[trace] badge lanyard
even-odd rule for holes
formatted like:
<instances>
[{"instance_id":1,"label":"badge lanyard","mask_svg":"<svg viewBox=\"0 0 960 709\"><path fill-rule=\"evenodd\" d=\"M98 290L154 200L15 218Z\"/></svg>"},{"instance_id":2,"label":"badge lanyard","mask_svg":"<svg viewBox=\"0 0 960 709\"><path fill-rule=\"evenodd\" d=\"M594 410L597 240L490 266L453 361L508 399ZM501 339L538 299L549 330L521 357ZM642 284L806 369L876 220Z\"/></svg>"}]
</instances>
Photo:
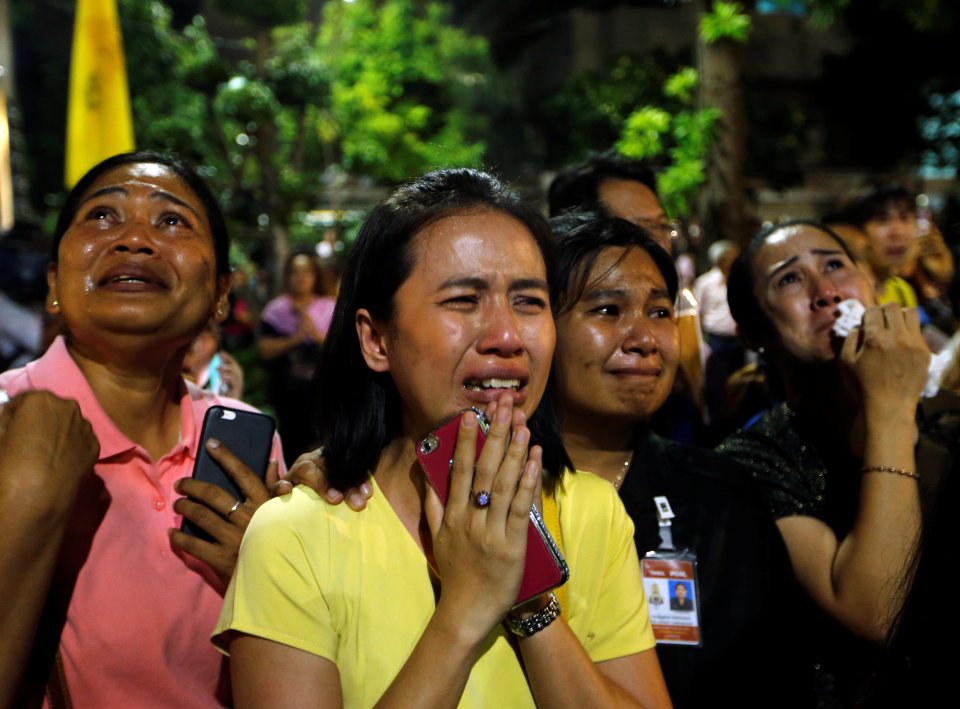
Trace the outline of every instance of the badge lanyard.
<instances>
[{"instance_id":1,"label":"badge lanyard","mask_svg":"<svg viewBox=\"0 0 960 709\"><path fill-rule=\"evenodd\" d=\"M702 645L699 589L697 579L697 560L695 552L689 549L675 550L672 532L672 521L675 515L666 496L654 496L654 501L658 519L660 544L657 550L647 552L641 560L641 570L654 635L658 644L690 645L697 646Z\"/></svg>"}]
</instances>

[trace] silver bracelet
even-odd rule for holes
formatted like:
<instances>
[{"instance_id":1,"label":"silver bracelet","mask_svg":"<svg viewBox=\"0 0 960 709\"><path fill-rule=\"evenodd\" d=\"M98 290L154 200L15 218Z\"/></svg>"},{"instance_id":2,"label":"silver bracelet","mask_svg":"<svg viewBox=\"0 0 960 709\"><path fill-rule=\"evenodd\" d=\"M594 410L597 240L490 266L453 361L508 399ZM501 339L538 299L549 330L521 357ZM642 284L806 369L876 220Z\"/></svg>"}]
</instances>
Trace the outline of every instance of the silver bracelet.
<instances>
[{"instance_id":1,"label":"silver bracelet","mask_svg":"<svg viewBox=\"0 0 960 709\"><path fill-rule=\"evenodd\" d=\"M541 610L521 620L507 616L507 622L509 630L518 637L525 638L533 635L550 625L561 613L561 608L559 602L554 594L550 592L548 604Z\"/></svg>"}]
</instances>

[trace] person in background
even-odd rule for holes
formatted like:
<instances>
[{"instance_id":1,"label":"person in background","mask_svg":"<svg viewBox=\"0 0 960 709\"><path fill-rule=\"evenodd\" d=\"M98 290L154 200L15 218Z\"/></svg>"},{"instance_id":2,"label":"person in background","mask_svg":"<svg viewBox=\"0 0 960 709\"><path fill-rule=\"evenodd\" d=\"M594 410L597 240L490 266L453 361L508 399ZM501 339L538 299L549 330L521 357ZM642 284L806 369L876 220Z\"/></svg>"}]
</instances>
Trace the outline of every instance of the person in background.
<instances>
[{"instance_id":1,"label":"person in background","mask_svg":"<svg viewBox=\"0 0 960 709\"><path fill-rule=\"evenodd\" d=\"M245 540L214 639L230 652L233 683L239 706L506 706L670 706L654 648L630 521L610 484L588 473L565 473L548 411L540 409L554 351L552 236L543 218L487 174L463 169L432 172L399 188L368 215L351 252L319 374L319 413L324 471L343 490L370 478L376 492L362 512L329 505L303 486L259 509ZM547 593L514 608L523 569L530 510L543 485L546 501L554 500L571 579L559 590L566 603ZM415 451L420 439L439 422L467 407L484 408L492 424L479 457L476 452L478 421L473 411L461 417L445 508L422 475ZM289 681L276 673L280 667L297 679Z\"/></svg>"},{"instance_id":2,"label":"person in background","mask_svg":"<svg viewBox=\"0 0 960 709\"><path fill-rule=\"evenodd\" d=\"M658 195L655 171L644 162L628 158L611 150L590 157L583 162L560 171L550 183L547 197L550 217L571 211L595 211L624 219L647 229L669 255L673 253L673 241L681 234L678 223L669 220Z\"/></svg>"},{"instance_id":3,"label":"person in background","mask_svg":"<svg viewBox=\"0 0 960 709\"><path fill-rule=\"evenodd\" d=\"M953 273L953 258L942 237L929 218L919 219L915 195L898 183L880 182L870 186L868 190L848 199L838 215L842 220L862 230L868 240L868 260L876 278L877 300L879 304L894 302L906 307L918 307L925 336L932 351L938 351L949 338L950 314L942 299Z\"/></svg>"},{"instance_id":4,"label":"person in background","mask_svg":"<svg viewBox=\"0 0 960 709\"><path fill-rule=\"evenodd\" d=\"M669 219L657 193L656 175L650 166L642 161L631 159L611 150L592 156L583 162L559 171L548 188L549 216L554 217L571 211L593 211L627 220L646 229L669 255L673 255L673 242L682 235L680 225ZM704 352L694 303L683 294L679 305L686 322L681 328L681 374L674 379L674 389L654 421L654 428L673 439L691 443L700 438L703 430L702 393Z\"/></svg>"},{"instance_id":5,"label":"person in background","mask_svg":"<svg viewBox=\"0 0 960 709\"><path fill-rule=\"evenodd\" d=\"M213 319L191 344L183 361L183 376L202 389L210 390L221 396L239 400L243 398L244 380L244 371L235 358L220 346L220 325Z\"/></svg>"},{"instance_id":6,"label":"person in background","mask_svg":"<svg viewBox=\"0 0 960 709\"><path fill-rule=\"evenodd\" d=\"M255 344L255 324L259 318L262 303L258 303L255 298L255 289L250 286L250 277L247 270L253 267L234 268L232 272L232 280L228 315L220 327L223 347L229 351L239 352Z\"/></svg>"},{"instance_id":7,"label":"person in background","mask_svg":"<svg viewBox=\"0 0 960 709\"><path fill-rule=\"evenodd\" d=\"M44 348L44 319L41 313L14 300L0 289L0 371L13 367L21 366L40 355Z\"/></svg>"},{"instance_id":8,"label":"person in background","mask_svg":"<svg viewBox=\"0 0 960 709\"><path fill-rule=\"evenodd\" d=\"M699 307L700 324L706 339L707 349L704 379L704 396L708 419L708 428L714 444L733 430L733 413L727 394L727 383L730 376L745 364L745 350L737 335L735 322L731 314L727 300L727 279L730 269L740 250L738 245L728 240L718 240L709 247L707 256L712 267L695 280L692 290Z\"/></svg>"},{"instance_id":9,"label":"person in background","mask_svg":"<svg viewBox=\"0 0 960 709\"><path fill-rule=\"evenodd\" d=\"M808 648L810 673L819 702L850 706L877 659L877 653L899 608L901 588L920 529L920 490L934 485L937 471L918 468L914 447L918 434L917 411L930 357L915 309L891 303L878 307L872 286L841 238L817 222L793 221L762 228L734 264L728 279L728 301L746 346L763 352L784 383L785 401L766 412L756 423L731 435L716 448L750 470L784 539L796 577L811 601L800 617L802 633L789 639ZM854 299L866 306L861 325L844 337L833 334L841 301Z\"/></svg>"},{"instance_id":10,"label":"person in background","mask_svg":"<svg viewBox=\"0 0 960 709\"><path fill-rule=\"evenodd\" d=\"M877 280L877 298L879 303L895 302L905 307L915 307L918 302L916 290L903 276L909 271L913 274L920 270L936 283L948 284L953 272L953 259L938 230L932 229L929 222L925 223L923 235L920 233L915 196L899 183L877 183L861 194L848 198L836 215L836 220L851 224L862 230L868 238L868 258Z\"/></svg>"},{"instance_id":11,"label":"person in background","mask_svg":"<svg viewBox=\"0 0 960 709\"><path fill-rule=\"evenodd\" d=\"M22 646L30 656L12 706L39 706L46 692L60 695L66 707L217 707L231 704L222 658L209 643L209 631L217 617L243 534L255 508L269 496L266 485L222 447L211 443L206 449L238 483L246 498L241 501L217 486L190 479L205 412L215 404L249 408L183 381L181 363L190 345L211 319L224 319L230 282L229 235L215 198L198 174L173 157L149 152L118 154L92 167L68 194L56 225L47 276L47 310L59 317L64 331L38 360L0 375L0 387L8 392L17 417L29 401L17 404L24 393L45 389L61 399L75 401L99 442L99 457L86 442L73 405L48 408L48 414L70 419L29 427L22 421L12 430L31 435L32 460L40 465L54 451L63 458L25 489L22 482L2 481L3 488L23 491L21 511L25 514L48 494L41 482L71 460L77 466L55 487L59 497L47 507L49 525L64 524L54 570L32 576L44 585L18 585L16 592L46 600L33 642ZM184 516L212 536L208 542L179 531ZM3 446L4 474L12 474L10 454ZM270 484L276 479L276 463L263 473ZM282 453L277 437L271 453L276 460ZM24 607L5 594L5 606ZM93 476L83 474L95 457ZM62 452L76 441L77 451ZM37 438L47 432L60 438Z\"/></svg>"},{"instance_id":12,"label":"person in background","mask_svg":"<svg viewBox=\"0 0 960 709\"><path fill-rule=\"evenodd\" d=\"M924 331L933 352L937 352L954 331L954 312L948 293L955 272L953 255L937 225L927 219L924 233L920 233L920 221L918 217L918 235L906 261L900 271L900 275L912 285L917 296L918 303L930 324Z\"/></svg>"},{"instance_id":13,"label":"person in background","mask_svg":"<svg viewBox=\"0 0 960 709\"><path fill-rule=\"evenodd\" d=\"M306 414L315 404L312 382L321 356L323 343L331 320L336 298L325 295L319 262L312 249L301 248L291 252L284 267L284 292L267 303L262 312L259 327L258 348L261 358L268 362L271 370L271 399L278 421L278 429L283 437L288 465L301 453L315 446L316 440L311 417Z\"/></svg>"},{"instance_id":14,"label":"person in background","mask_svg":"<svg viewBox=\"0 0 960 709\"><path fill-rule=\"evenodd\" d=\"M51 336L55 324L44 316L44 300L46 289L45 273L47 236L39 225L18 215L18 219L8 231L0 232L0 372L12 367L19 367L41 355L55 335Z\"/></svg>"},{"instance_id":15,"label":"person in background","mask_svg":"<svg viewBox=\"0 0 960 709\"><path fill-rule=\"evenodd\" d=\"M955 271L953 255L947 244L943 234L932 216L929 197L923 193L915 197L917 220L917 237L915 248L911 250L910 257L903 270L903 276L912 282L921 298L938 297L949 284Z\"/></svg>"},{"instance_id":16,"label":"person in background","mask_svg":"<svg viewBox=\"0 0 960 709\"><path fill-rule=\"evenodd\" d=\"M676 256L675 263L679 278L679 289L692 289L697 276L697 269L695 255L690 251L686 251Z\"/></svg>"},{"instance_id":17,"label":"person in background","mask_svg":"<svg viewBox=\"0 0 960 709\"><path fill-rule=\"evenodd\" d=\"M861 229L868 237L868 258L877 280L877 300L879 304L894 302L905 307L917 307L916 291L898 274L909 258L917 233L917 218L914 198L903 186L896 184L880 184L854 199L843 209L846 221Z\"/></svg>"}]
</instances>

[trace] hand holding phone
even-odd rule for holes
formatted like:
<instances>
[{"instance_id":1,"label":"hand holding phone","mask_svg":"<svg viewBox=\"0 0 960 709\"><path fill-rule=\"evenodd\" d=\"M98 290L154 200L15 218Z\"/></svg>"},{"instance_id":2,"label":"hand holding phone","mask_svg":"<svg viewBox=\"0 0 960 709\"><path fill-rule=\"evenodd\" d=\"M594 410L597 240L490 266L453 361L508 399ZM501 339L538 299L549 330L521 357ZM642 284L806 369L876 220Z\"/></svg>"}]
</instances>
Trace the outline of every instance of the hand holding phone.
<instances>
[{"instance_id":1,"label":"hand holding phone","mask_svg":"<svg viewBox=\"0 0 960 709\"><path fill-rule=\"evenodd\" d=\"M240 485L211 455L206 444L212 438L216 439L263 482L273 444L275 424L272 418L264 414L217 405L210 408L205 415L192 479L214 485L225 490L236 503L242 504L247 497ZM183 532L208 541L214 541L212 537L195 523L184 517L181 527ZM230 515L228 510L214 510L222 514ZM264 499L268 496L265 490Z\"/></svg>"},{"instance_id":2,"label":"hand holding phone","mask_svg":"<svg viewBox=\"0 0 960 709\"><path fill-rule=\"evenodd\" d=\"M516 606L563 584L569 577L569 569L559 548L547 529L540 514L534 505L531 509L527 537L527 544L523 576L514 606ZM422 468L441 501L446 505L449 489L449 481L461 418L468 408L441 423L417 443L417 455ZM483 413L474 408L478 421L476 458L479 459L489 425Z\"/></svg>"}]
</instances>

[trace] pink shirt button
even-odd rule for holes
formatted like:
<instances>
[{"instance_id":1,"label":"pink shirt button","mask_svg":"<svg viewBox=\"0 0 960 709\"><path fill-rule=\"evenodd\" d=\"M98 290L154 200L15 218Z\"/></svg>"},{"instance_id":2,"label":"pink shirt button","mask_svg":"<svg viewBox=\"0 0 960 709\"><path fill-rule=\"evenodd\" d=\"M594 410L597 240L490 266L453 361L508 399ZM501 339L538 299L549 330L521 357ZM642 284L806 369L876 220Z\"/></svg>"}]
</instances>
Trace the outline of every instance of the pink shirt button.
<instances>
[{"instance_id":1,"label":"pink shirt button","mask_svg":"<svg viewBox=\"0 0 960 709\"><path fill-rule=\"evenodd\" d=\"M158 497L153 500L153 505L156 510L163 510L166 504L164 498Z\"/></svg>"}]
</instances>

